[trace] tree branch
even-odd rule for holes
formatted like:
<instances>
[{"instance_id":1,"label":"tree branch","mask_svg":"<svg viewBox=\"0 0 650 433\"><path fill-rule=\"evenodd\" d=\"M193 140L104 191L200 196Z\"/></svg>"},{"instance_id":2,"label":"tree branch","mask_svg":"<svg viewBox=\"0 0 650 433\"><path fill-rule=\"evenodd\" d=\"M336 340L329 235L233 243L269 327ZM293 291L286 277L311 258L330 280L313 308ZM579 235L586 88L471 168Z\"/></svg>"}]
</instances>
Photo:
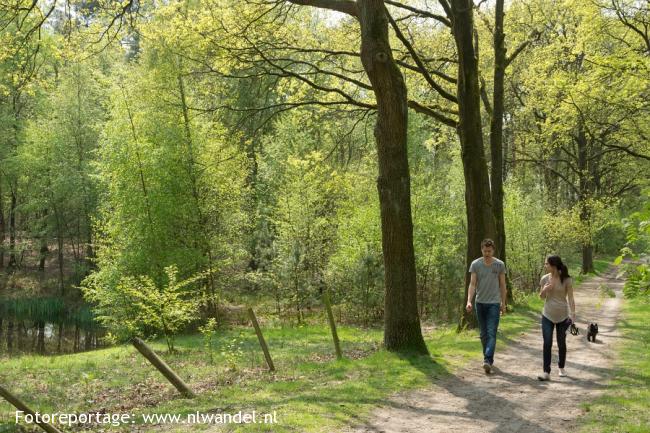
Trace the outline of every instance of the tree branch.
<instances>
[{"instance_id":1,"label":"tree branch","mask_svg":"<svg viewBox=\"0 0 650 433\"><path fill-rule=\"evenodd\" d=\"M487 112L490 117L492 117L493 113L493 111L487 94L486 87L485 79L481 76L480 79L480 93L481 99Z\"/></svg>"},{"instance_id":2,"label":"tree branch","mask_svg":"<svg viewBox=\"0 0 650 433\"><path fill-rule=\"evenodd\" d=\"M418 15L424 17L431 18L437 20L446 26L451 28L451 24L450 20L443 16L429 12L425 10L420 9L391 0L384 0L384 3L400 8L413 12Z\"/></svg>"},{"instance_id":3,"label":"tree branch","mask_svg":"<svg viewBox=\"0 0 650 433\"><path fill-rule=\"evenodd\" d=\"M458 103L457 97L447 91L434 81L417 53L411 44L401 31L401 30L388 11L386 10L387 17L398 38L406 48L418 67L420 72L430 86L438 92L443 97L451 102Z\"/></svg>"},{"instance_id":4,"label":"tree branch","mask_svg":"<svg viewBox=\"0 0 650 433\"><path fill-rule=\"evenodd\" d=\"M310 6L340 12L354 17L358 19L359 17L359 13L356 1L348 0L284 0L293 4L304 6Z\"/></svg>"},{"instance_id":5,"label":"tree branch","mask_svg":"<svg viewBox=\"0 0 650 433\"><path fill-rule=\"evenodd\" d=\"M365 108L374 108L374 105L369 104L358 101L340 89L323 86L316 83L306 78L305 76L286 69L275 63L270 59L256 46L249 41L248 41L260 57L267 63L287 76L292 77L307 84L313 88L324 92L337 94L341 96L351 104L354 105Z\"/></svg>"},{"instance_id":6,"label":"tree branch","mask_svg":"<svg viewBox=\"0 0 650 433\"><path fill-rule=\"evenodd\" d=\"M448 126L454 128L458 128L458 121L447 117L437 112L434 108L423 105L416 101L412 100L407 100L407 106L415 111L419 113L424 114L435 119Z\"/></svg>"},{"instance_id":7,"label":"tree branch","mask_svg":"<svg viewBox=\"0 0 650 433\"><path fill-rule=\"evenodd\" d=\"M572 189L579 196L580 192L573 182L566 177L565 175L549 166L544 160L544 162L534 158L531 158L527 155L521 151L515 150L516 153L527 156L529 158L518 158L517 161L526 162L532 163L538 166L548 170L564 181L566 185Z\"/></svg>"},{"instance_id":8,"label":"tree branch","mask_svg":"<svg viewBox=\"0 0 650 433\"><path fill-rule=\"evenodd\" d=\"M628 147L612 144L603 142L602 144L606 147L622 151L625 153L640 159L650 160L650 155L641 154L632 150Z\"/></svg>"},{"instance_id":9,"label":"tree branch","mask_svg":"<svg viewBox=\"0 0 650 433\"><path fill-rule=\"evenodd\" d=\"M454 19L452 10L447 0L439 0L439 2L443 8L447 17L452 24L453 24Z\"/></svg>"}]
</instances>

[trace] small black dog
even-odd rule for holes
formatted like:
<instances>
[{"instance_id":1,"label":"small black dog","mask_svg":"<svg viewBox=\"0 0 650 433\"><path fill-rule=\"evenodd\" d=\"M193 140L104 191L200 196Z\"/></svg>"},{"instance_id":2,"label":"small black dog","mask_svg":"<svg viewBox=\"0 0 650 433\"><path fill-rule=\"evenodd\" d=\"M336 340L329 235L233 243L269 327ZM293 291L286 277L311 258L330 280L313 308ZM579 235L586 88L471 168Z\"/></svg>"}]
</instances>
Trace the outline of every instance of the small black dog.
<instances>
[{"instance_id":1,"label":"small black dog","mask_svg":"<svg viewBox=\"0 0 650 433\"><path fill-rule=\"evenodd\" d=\"M596 323L590 323L588 328L587 337L588 341L596 342L596 336L598 332L598 324Z\"/></svg>"}]
</instances>

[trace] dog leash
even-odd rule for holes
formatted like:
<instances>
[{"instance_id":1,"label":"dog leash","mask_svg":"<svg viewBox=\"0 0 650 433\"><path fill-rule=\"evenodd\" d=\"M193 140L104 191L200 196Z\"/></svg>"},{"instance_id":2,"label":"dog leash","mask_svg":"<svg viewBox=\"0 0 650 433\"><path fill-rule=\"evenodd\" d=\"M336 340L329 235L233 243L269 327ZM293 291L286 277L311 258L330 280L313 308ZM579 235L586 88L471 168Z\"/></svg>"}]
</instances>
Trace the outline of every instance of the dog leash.
<instances>
[{"instance_id":1,"label":"dog leash","mask_svg":"<svg viewBox=\"0 0 650 433\"><path fill-rule=\"evenodd\" d=\"M571 334L575 336L578 335L579 335L579 330L578 328L570 317L566 319L569 323L569 329Z\"/></svg>"}]
</instances>

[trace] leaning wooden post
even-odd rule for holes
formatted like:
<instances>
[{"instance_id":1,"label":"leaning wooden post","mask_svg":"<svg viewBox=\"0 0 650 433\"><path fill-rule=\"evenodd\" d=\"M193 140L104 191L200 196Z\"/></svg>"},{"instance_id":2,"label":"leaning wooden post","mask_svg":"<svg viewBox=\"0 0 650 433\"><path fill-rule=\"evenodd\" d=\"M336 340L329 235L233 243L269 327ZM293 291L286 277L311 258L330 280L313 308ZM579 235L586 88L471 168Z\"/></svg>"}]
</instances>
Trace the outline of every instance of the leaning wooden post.
<instances>
[{"instance_id":1,"label":"leaning wooden post","mask_svg":"<svg viewBox=\"0 0 650 433\"><path fill-rule=\"evenodd\" d=\"M337 359L342 359L342 352L340 347L340 343L334 318L331 306L331 304L328 292L323 293L323 298L327 312L332 335L336 353Z\"/></svg>"},{"instance_id":2,"label":"leaning wooden post","mask_svg":"<svg viewBox=\"0 0 650 433\"><path fill-rule=\"evenodd\" d=\"M13 395L7 390L2 386L0 384L0 396L1 396L20 411L33 416L36 421L36 413L32 410L23 402L17 397ZM49 433L62 433L60 430L49 424L45 423L35 423L45 431Z\"/></svg>"},{"instance_id":3,"label":"leaning wooden post","mask_svg":"<svg viewBox=\"0 0 650 433\"><path fill-rule=\"evenodd\" d=\"M248 313L253 325L259 341L261 347L264 353L265 358L270 371L276 371L269 351L258 322L254 312L252 308L248 308Z\"/></svg>"},{"instance_id":4,"label":"leaning wooden post","mask_svg":"<svg viewBox=\"0 0 650 433\"><path fill-rule=\"evenodd\" d=\"M195 398L196 395L183 381L161 358L156 355L152 349L148 347L144 341L137 337L133 337L131 341L133 345L156 369L160 371L177 390L183 395L188 398Z\"/></svg>"}]
</instances>

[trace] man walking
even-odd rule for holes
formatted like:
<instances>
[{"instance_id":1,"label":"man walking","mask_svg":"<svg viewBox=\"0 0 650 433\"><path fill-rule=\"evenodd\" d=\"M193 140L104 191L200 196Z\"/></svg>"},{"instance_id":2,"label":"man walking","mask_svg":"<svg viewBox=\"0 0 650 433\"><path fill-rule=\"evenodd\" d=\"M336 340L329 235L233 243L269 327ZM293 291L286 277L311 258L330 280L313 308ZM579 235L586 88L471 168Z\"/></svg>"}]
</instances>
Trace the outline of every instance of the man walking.
<instances>
[{"instance_id":1,"label":"man walking","mask_svg":"<svg viewBox=\"0 0 650 433\"><path fill-rule=\"evenodd\" d=\"M480 337L483 349L484 360L483 367L487 374L492 372L496 342L496 337L500 316L506 309L505 263L493 256L495 251L494 242L490 239L484 239L481 244L482 257L478 258L471 263L469 270L471 274L466 309L468 313L472 311L474 294L476 293L475 307L480 331Z\"/></svg>"}]
</instances>

